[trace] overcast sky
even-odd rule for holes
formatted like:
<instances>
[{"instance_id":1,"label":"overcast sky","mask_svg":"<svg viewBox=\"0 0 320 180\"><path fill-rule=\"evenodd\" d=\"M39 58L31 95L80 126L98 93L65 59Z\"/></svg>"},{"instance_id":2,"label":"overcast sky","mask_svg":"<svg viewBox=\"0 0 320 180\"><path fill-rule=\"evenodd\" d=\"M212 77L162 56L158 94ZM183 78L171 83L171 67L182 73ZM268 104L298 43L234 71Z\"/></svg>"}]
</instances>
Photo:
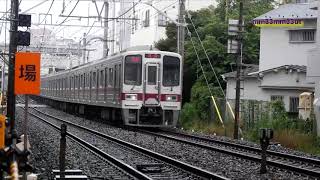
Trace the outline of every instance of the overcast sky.
<instances>
[{"instance_id":1,"label":"overcast sky","mask_svg":"<svg viewBox=\"0 0 320 180\"><path fill-rule=\"evenodd\" d=\"M26 13L32 15L32 23L38 24L39 22L50 24L59 24L65 20L65 17L61 17L58 15L63 15L67 16L75 6L77 2L76 0L65 0L65 7L63 12L63 0L54 0L49 15L48 14L44 22L45 14L47 13L52 2L52 0L22 0L20 6L20 13L27 11ZM32 25L31 29L35 29L42 28L50 29L54 32L59 36L67 37L70 38L79 39L85 32L89 32L90 27L80 27L48 26L50 25L42 26ZM92 1L86 1L80 0L76 7L71 15L76 16L98 16L97 11L95 5ZM87 25L92 26L93 22L95 26L103 26L102 21L98 21L97 19L89 19L69 18L62 24L69 25ZM1 18L6 10L6 1L8 10L10 7L10 0L0 0L0 12ZM0 21L1 35L1 42L5 41L4 40L5 32L5 23L2 21ZM102 34L104 29L100 28L94 28L94 27L90 30L90 34L97 33ZM102 7L103 2L97 2L98 8L100 12ZM44 3L30 10L29 9L42 2ZM10 27L7 23L7 34ZM104 10L101 14L104 15ZM52 22L50 21L52 17ZM119 6L119 3L116 4Z\"/></svg>"},{"instance_id":2,"label":"overcast sky","mask_svg":"<svg viewBox=\"0 0 320 180\"><path fill-rule=\"evenodd\" d=\"M52 30L58 37L71 38L77 41L83 37L83 33L89 33L89 35L103 35L103 28L95 28L97 27L90 28L94 24L94 26L103 26L103 22L96 19L88 19L70 18L61 17L61 15L67 16L72 10L75 7L71 15L74 16L98 16L97 11L94 3L90 0L80 0L77 5L77 0L21 0L20 8L20 13L32 14L32 23L37 24L41 22L49 24L59 24L65 20L64 25L85 25L90 27L76 27L54 26L32 25L31 29L36 29L43 28ZM4 23L4 21L0 19L0 42L4 42L5 38L5 31L8 43L9 37L8 31L10 27L9 23ZM0 17L4 18L5 12L10 9L10 0L0 0ZM97 6L100 12L103 4L102 0L97 0ZM116 17L117 17L120 6L119 0L116 0ZM186 0L187 10L190 1L198 2L201 1L209 1L207 0ZM109 17L112 17L111 9L113 8L113 3L110 3ZM128 3L138 2L138 0L124 0ZM45 16L49 9L52 3L52 6L49 13L50 15ZM174 2L178 5L178 0L165 0ZM104 9L101 15L104 16ZM160 1L162 0L154 0L154 2ZM37 5L37 7L33 7ZM5 25L7 24L7 28ZM108 1L112 2L111 0ZM142 0L145 1L149 0Z\"/></svg>"}]
</instances>

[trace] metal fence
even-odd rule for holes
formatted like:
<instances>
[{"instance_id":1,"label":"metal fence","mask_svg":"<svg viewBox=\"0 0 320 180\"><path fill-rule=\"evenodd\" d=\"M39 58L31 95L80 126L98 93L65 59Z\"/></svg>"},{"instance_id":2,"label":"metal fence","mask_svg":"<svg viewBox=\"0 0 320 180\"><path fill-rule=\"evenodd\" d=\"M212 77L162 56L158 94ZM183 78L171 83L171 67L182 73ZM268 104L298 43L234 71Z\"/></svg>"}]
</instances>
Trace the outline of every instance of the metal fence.
<instances>
[{"instance_id":1,"label":"metal fence","mask_svg":"<svg viewBox=\"0 0 320 180\"><path fill-rule=\"evenodd\" d=\"M241 100L240 105L240 123L243 130L248 130L255 127L257 123L263 120L266 121L272 121L272 107L270 103L266 101L248 100ZM288 119L285 123L286 128L296 129L310 133L315 132L315 118L311 118L307 121L298 119L298 113L294 114L288 112ZM226 100L222 98L215 98L223 121L226 124L234 121L234 119ZM215 108L211 98L207 100L210 101L210 122L218 122L219 120L218 115ZM234 111L235 100L228 100L231 106L232 111Z\"/></svg>"}]
</instances>

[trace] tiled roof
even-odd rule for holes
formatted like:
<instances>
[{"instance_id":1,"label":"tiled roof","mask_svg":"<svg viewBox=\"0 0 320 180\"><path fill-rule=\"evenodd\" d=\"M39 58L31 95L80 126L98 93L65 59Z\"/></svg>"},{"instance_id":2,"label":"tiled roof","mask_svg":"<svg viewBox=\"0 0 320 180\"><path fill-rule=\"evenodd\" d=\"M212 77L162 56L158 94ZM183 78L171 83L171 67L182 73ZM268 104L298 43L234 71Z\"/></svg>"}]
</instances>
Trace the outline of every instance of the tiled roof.
<instances>
[{"instance_id":1,"label":"tiled roof","mask_svg":"<svg viewBox=\"0 0 320 180\"><path fill-rule=\"evenodd\" d=\"M259 71L259 69L258 65L250 65L248 66L242 70L243 76L241 77L257 77L258 74L272 72L276 70L286 69L289 70L294 70L302 72L306 72L306 66L302 65L285 65L269 69L263 71ZM235 78L236 76L236 72L238 71L234 71L232 72L226 73L222 75L225 78Z\"/></svg>"},{"instance_id":2,"label":"tiled roof","mask_svg":"<svg viewBox=\"0 0 320 180\"><path fill-rule=\"evenodd\" d=\"M316 7L316 4L317 0L316 2L308 3L307 3L287 4L279 6L278 8L270 11L260 16L255 18L254 20L261 19L289 19L287 18L294 19L312 19L317 18L317 10L312 9L310 9Z\"/></svg>"},{"instance_id":3,"label":"tiled roof","mask_svg":"<svg viewBox=\"0 0 320 180\"><path fill-rule=\"evenodd\" d=\"M247 65L246 67L242 69L242 73L244 77L253 77L256 75L249 75L249 73L257 72L259 70L259 66L257 65ZM228 78L232 78L236 77L236 72L238 71L234 71L232 72L226 73L222 75L223 77Z\"/></svg>"},{"instance_id":4,"label":"tiled roof","mask_svg":"<svg viewBox=\"0 0 320 180\"><path fill-rule=\"evenodd\" d=\"M306 72L307 67L303 65L285 65L281 66L265 70L257 72L260 73L265 73L276 70L285 69L290 70L294 70L302 72Z\"/></svg>"}]
</instances>

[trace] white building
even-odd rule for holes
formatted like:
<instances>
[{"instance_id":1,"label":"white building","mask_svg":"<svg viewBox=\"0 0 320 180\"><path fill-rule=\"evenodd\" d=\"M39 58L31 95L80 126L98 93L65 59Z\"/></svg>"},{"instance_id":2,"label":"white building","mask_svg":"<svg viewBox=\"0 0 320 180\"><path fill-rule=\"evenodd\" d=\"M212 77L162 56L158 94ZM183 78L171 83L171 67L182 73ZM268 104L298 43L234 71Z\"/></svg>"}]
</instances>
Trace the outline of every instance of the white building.
<instances>
[{"instance_id":1,"label":"white building","mask_svg":"<svg viewBox=\"0 0 320 180\"><path fill-rule=\"evenodd\" d=\"M159 13L156 9L160 10L173 20L178 20L179 5L177 0L150 0L148 5L143 3L139 3L134 6L134 3L127 3L123 2L120 7L119 15L126 14L122 17L130 18L134 18L139 20L122 20L118 23L119 35L119 39L116 40L115 52L134 46L147 45L153 45L162 38L166 38L165 31L166 26L169 21L169 19ZM197 10L216 4L216 0L186 0L186 10Z\"/></svg>"},{"instance_id":2,"label":"white building","mask_svg":"<svg viewBox=\"0 0 320 180\"><path fill-rule=\"evenodd\" d=\"M270 101L276 99L281 99L285 103L286 111L298 113L298 96L303 92L314 92L314 83L310 83L306 78L307 64L308 55L311 49L316 48L316 37L317 11L314 10L315 2L310 3L299 3L282 5L275 9L254 19L256 25L261 27L260 42L260 56L258 69L250 67L244 70L244 81L242 82L241 99L249 99L266 101ZM235 72L222 75L227 80L227 99L235 99Z\"/></svg>"}]
</instances>

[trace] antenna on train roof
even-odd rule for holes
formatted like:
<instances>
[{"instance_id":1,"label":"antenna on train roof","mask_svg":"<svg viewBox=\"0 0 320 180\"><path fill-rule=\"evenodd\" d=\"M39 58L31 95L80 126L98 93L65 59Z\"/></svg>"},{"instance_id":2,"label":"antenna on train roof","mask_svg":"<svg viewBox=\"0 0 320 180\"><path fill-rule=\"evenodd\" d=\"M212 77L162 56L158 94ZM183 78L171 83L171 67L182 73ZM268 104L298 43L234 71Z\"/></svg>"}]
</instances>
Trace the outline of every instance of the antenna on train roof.
<instances>
[{"instance_id":1,"label":"antenna on train roof","mask_svg":"<svg viewBox=\"0 0 320 180\"><path fill-rule=\"evenodd\" d=\"M160 50L156 48L151 45L139 45L141 46L136 46L130 47L120 52L135 51L144 51L149 50L156 51Z\"/></svg>"}]
</instances>

